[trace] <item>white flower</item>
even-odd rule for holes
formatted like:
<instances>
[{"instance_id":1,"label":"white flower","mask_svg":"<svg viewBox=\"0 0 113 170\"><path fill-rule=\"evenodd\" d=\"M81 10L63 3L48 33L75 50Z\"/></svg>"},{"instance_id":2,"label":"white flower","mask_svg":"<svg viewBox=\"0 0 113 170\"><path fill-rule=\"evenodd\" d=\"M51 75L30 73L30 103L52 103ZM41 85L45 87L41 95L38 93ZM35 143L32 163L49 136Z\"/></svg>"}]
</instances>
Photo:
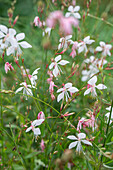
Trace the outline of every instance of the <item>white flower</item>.
<instances>
[{"instance_id":1,"label":"white flower","mask_svg":"<svg viewBox=\"0 0 113 170\"><path fill-rule=\"evenodd\" d=\"M15 53L17 57L18 56L22 54L22 50L21 50L20 46L23 48L32 48L32 46L28 43L26 41L18 42L24 39L25 38L25 34L24 33L20 33L16 35L17 36L11 39L10 40L11 46L8 47L7 52L8 57L10 54L11 54L15 55Z\"/></svg>"},{"instance_id":2,"label":"white flower","mask_svg":"<svg viewBox=\"0 0 113 170\"><path fill-rule=\"evenodd\" d=\"M62 73L62 71L59 66L60 65L64 66L65 65L70 62L66 61L68 60L61 60L61 55L58 55L52 63L50 64L49 69L55 68L53 70L53 74L56 78L60 73L61 71Z\"/></svg>"},{"instance_id":3,"label":"white flower","mask_svg":"<svg viewBox=\"0 0 113 170\"><path fill-rule=\"evenodd\" d=\"M27 131L25 132L29 132L31 129L34 133L35 138L37 138L37 136L41 134L41 132L39 128L37 128L35 127L41 125L44 121L44 119L38 119L34 120L32 123L31 121L31 126L25 130Z\"/></svg>"},{"instance_id":4,"label":"white flower","mask_svg":"<svg viewBox=\"0 0 113 170\"><path fill-rule=\"evenodd\" d=\"M86 45L89 45L93 43L94 42L96 41L90 39L90 36L88 36L84 38L82 42L78 44L78 53L80 53L84 51L85 51L86 54L88 50Z\"/></svg>"},{"instance_id":5,"label":"white flower","mask_svg":"<svg viewBox=\"0 0 113 170\"><path fill-rule=\"evenodd\" d=\"M35 86L27 85L27 83L26 82L22 82L20 85L23 87L18 88L15 93L15 94L21 91L22 89L23 91L23 95L27 95L32 96L33 96L32 90L29 88L37 88ZM26 96L26 100L27 100L27 96Z\"/></svg>"},{"instance_id":6,"label":"white flower","mask_svg":"<svg viewBox=\"0 0 113 170\"><path fill-rule=\"evenodd\" d=\"M108 120L106 121L108 122L110 114L111 106L107 107L106 110L110 111L104 116L106 116ZM112 123L113 119L113 106L112 108L111 116L110 125Z\"/></svg>"},{"instance_id":7,"label":"white flower","mask_svg":"<svg viewBox=\"0 0 113 170\"><path fill-rule=\"evenodd\" d=\"M8 57L11 54L15 55L13 56L17 55L17 57L22 54L22 52L20 46L23 48L31 48L32 46L28 43L25 41L19 42L25 38L25 34L24 33L20 33L16 35L16 30L12 28L9 28L9 29L5 26L4 25L0 25L0 37L1 41L0 43L1 49L6 49L6 53Z\"/></svg>"},{"instance_id":8,"label":"white flower","mask_svg":"<svg viewBox=\"0 0 113 170\"><path fill-rule=\"evenodd\" d=\"M36 86L36 83L38 71L40 68L38 68L31 74L33 75L29 75L29 76L32 86Z\"/></svg>"},{"instance_id":9,"label":"white flower","mask_svg":"<svg viewBox=\"0 0 113 170\"><path fill-rule=\"evenodd\" d=\"M61 43L58 45L58 50L62 48L63 48L63 50L68 48L69 45L73 43L72 39L71 41L72 35L68 35L68 36L60 38L59 42Z\"/></svg>"},{"instance_id":10,"label":"white flower","mask_svg":"<svg viewBox=\"0 0 113 170\"><path fill-rule=\"evenodd\" d=\"M92 77L94 74L98 73L100 69L103 69L103 64L104 66L107 62L105 59L101 58L102 59L97 59L93 56L92 56L89 58L84 60L85 63L90 64L89 66L89 70L84 70L82 71L82 75L83 75L81 79L83 81L85 81Z\"/></svg>"},{"instance_id":11,"label":"white flower","mask_svg":"<svg viewBox=\"0 0 113 170\"><path fill-rule=\"evenodd\" d=\"M80 153L82 151L84 150L82 149L81 141L83 143L87 145L89 145L92 146L92 143L87 140L85 140L86 137L86 134L85 133L80 133L77 135L77 137L75 137L74 135L71 135L66 138L71 139L71 140L77 140L75 142L70 143L70 145L69 145L69 149L72 149L73 147L76 147L76 151ZM77 146L77 147L76 147Z\"/></svg>"},{"instance_id":12,"label":"white flower","mask_svg":"<svg viewBox=\"0 0 113 170\"><path fill-rule=\"evenodd\" d=\"M43 36L48 35L50 37L51 32L51 28L48 27L45 29L45 32L44 30L42 34Z\"/></svg>"},{"instance_id":13,"label":"white flower","mask_svg":"<svg viewBox=\"0 0 113 170\"><path fill-rule=\"evenodd\" d=\"M112 45L110 44L105 44L105 42L101 41L100 43L100 47L99 45L95 50L99 52L102 51L102 56L108 56L106 55L111 56L110 49L111 51Z\"/></svg>"},{"instance_id":14,"label":"white flower","mask_svg":"<svg viewBox=\"0 0 113 170\"><path fill-rule=\"evenodd\" d=\"M74 6L76 7L70 6L68 8L69 13L68 11L65 16L66 17L68 17L72 15L73 16L78 19L82 18L81 17L79 13L77 12L80 10L80 6Z\"/></svg>"},{"instance_id":15,"label":"white flower","mask_svg":"<svg viewBox=\"0 0 113 170\"><path fill-rule=\"evenodd\" d=\"M73 93L80 91L75 87L72 87L72 83L66 83L63 88L58 89L57 92L57 93L62 92L58 95L57 100L58 103L62 98L64 101L64 95L66 98L66 103L68 100L69 96L68 92Z\"/></svg>"},{"instance_id":16,"label":"white flower","mask_svg":"<svg viewBox=\"0 0 113 170\"><path fill-rule=\"evenodd\" d=\"M95 96L93 97L97 96L96 89L95 88L102 90L102 89L106 89L107 87L105 85L101 84L96 85L95 83L97 82L97 76L95 76L89 80L88 83L88 89L85 91L84 96L90 93L91 91L92 95L93 96Z\"/></svg>"}]
</instances>

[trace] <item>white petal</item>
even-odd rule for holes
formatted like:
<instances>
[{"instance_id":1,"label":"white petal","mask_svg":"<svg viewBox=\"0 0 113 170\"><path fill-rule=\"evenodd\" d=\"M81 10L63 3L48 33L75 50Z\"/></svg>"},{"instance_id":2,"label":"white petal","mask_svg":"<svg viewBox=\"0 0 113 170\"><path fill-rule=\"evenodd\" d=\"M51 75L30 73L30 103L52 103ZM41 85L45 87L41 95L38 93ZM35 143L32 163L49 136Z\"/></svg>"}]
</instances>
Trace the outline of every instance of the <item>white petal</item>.
<instances>
[{"instance_id":1,"label":"white petal","mask_svg":"<svg viewBox=\"0 0 113 170\"><path fill-rule=\"evenodd\" d=\"M111 106L110 106L105 109L109 111L111 110Z\"/></svg>"},{"instance_id":2,"label":"white petal","mask_svg":"<svg viewBox=\"0 0 113 170\"><path fill-rule=\"evenodd\" d=\"M84 45L80 46L78 49L78 53L80 53L84 51Z\"/></svg>"},{"instance_id":3,"label":"white petal","mask_svg":"<svg viewBox=\"0 0 113 170\"><path fill-rule=\"evenodd\" d=\"M65 89L61 88L57 90L57 94L58 93L62 91L65 91L63 90Z\"/></svg>"},{"instance_id":4,"label":"white petal","mask_svg":"<svg viewBox=\"0 0 113 170\"><path fill-rule=\"evenodd\" d=\"M32 48L32 46L28 43L25 41L18 43L20 44L22 48Z\"/></svg>"},{"instance_id":5,"label":"white petal","mask_svg":"<svg viewBox=\"0 0 113 170\"><path fill-rule=\"evenodd\" d=\"M6 26L2 25L0 25L0 29L3 33L7 34L8 30L8 28Z\"/></svg>"},{"instance_id":6,"label":"white petal","mask_svg":"<svg viewBox=\"0 0 113 170\"><path fill-rule=\"evenodd\" d=\"M37 136L41 134L41 132L39 128L34 128L33 131L35 136Z\"/></svg>"},{"instance_id":7,"label":"white petal","mask_svg":"<svg viewBox=\"0 0 113 170\"><path fill-rule=\"evenodd\" d=\"M77 145L78 141L76 141L71 143L70 142L69 149L71 149Z\"/></svg>"},{"instance_id":8,"label":"white petal","mask_svg":"<svg viewBox=\"0 0 113 170\"><path fill-rule=\"evenodd\" d=\"M74 135L70 135L66 138L73 140L78 140Z\"/></svg>"},{"instance_id":9,"label":"white petal","mask_svg":"<svg viewBox=\"0 0 113 170\"><path fill-rule=\"evenodd\" d=\"M74 93L80 91L75 87L70 87L68 90L69 92Z\"/></svg>"},{"instance_id":10,"label":"white petal","mask_svg":"<svg viewBox=\"0 0 113 170\"><path fill-rule=\"evenodd\" d=\"M49 66L49 69L52 69L55 64L53 61Z\"/></svg>"},{"instance_id":11,"label":"white petal","mask_svg":"<svg viewBox=\"0 0 113 170\"><path fill-rule=\"evenodd\" d=\"M66 83L65 86L66 89L72 87L72 83Z\"/></svg>"},{"instance_id":12,"label":"white petal","mask_svg":"<svg viewBox=\"0 0 113 170\"><path fill-rule=\"evenodd\" d=\"M95 76L91 78L88 82L88 84L93 85L97 82L97 76Z\"/></svg>"},{"instance_id":13,"label":"white petal","mask_svg":"<svg viewBox=\"0 0 113 170\"><path fill-rule=\"evenodd\" d=\"M89 145L93 146L92 145L92 143L86 140L81 140L84 144Z\"/></svg>"},{"instance_id":14,"label":"white petal","mask_svg":"<svg viewBox=\"0 0 113 170\"><path fill-rule=\"evenodd\" d=\"M9 54L14 54L14 48L15 47L12 46L8 47L8 49L6 51L7 56L11 55Z\"/></svg>"},{"instance_id":15,"label":"white petal","mask_svg":"<svg viewBox=\"0 0 113 170\"><path fill-rule=\"evenodd\" d=\"M56 65L53 71L53 74L56 78L60 72L57 65Z\"/></svg>"},{"instance_id":16,"label":"white petal","mask_svg":"<svg viewBox=\"0 0 113 170\"><path fill-rule=\"evenodd\" d=\"M11 28L9 28L9 34L10 36L14 36L16 33L15 29Z\"/></svg>"},{"instance_id":17,"label":"white petal","mask_svg":"<svg viewBox=\"0 0 113 170\"><path fill-rule=\"evenodd\" d=\"M95 50L100 52L101 50L102 52L102 49L99 45Z\"/></svg>"},{"instance_id":18,"label":"white petal","mask_svg":"<svg viewBox=\"0 0 113 170\"><path fill-rule=\"evenodd\" d=\"M90 45L91 44L96 41L94 40L90 40L86 43Z\"/></svg>"},{"instance_id":19,"label":"white petal","mask_svg":"<svg viewBox=\"0 0 113 170\"><path fill-rule=\"evenodd\" d=\"M60 59L61 61L61 55L58 55L55 59L55 60L57 63Z\"/></svg>"},{"instance_id":20,"label":"white petal","mask_svg":"<svg viewBox=\"0 0 113 170\"><path fill-rule=\"evenodd\" d=\"M18 41L23 40L25 38L25 34L24 33L20 33L16 35L17 42Z\"/></svg>"},{"instance_id":21,"label":"white petal","mask_svg":"<svg viewBox=\"0 0 113 170\"><path fill-rule=\"evenodd\" d=\"M80 10L80 6L75 6L74 11L75 12L79 11Z\"/></svg>"},{"instance_id":22,"label":"white petal","mask_svg":"<svg viewBox=\"0 0 113 170\"><path fill-rule=\"evenodd\" d=\"M73 10L73 6L69 6L68 9L68 11L72 12Z\"/></svg>"},{"instance_id":23,"label":"white petal","mask_svg":"<svg viewBox=\"0 0 113 170\"><path fill-rule=\"evenodd\" d=\"M57 102L58 102L62 99L64 98L64 92L60 93L57 97Z\"/></svg>"},{"instance_id":24,"label":"white petal","mask_svg":"<svg viewBox=\"0 0 113 170\"><path fill-rule=\"evenodd\" d=\"M38 119L34 120L31 124L34 126L38 126L41 125L44 121L44 119Z\"/></svg>"},{"instance_id":25,"label":"white petal","mask_svg":"<svg viewBox=\"0 0 113 170\"><path fill-rule=\"evenodd\" d=\"M63 65L67 65L65 64L69 63L69 61L63 60L61 60L58 64Z\"/></svg>"},{"instance_id":26,"label":"white petal","mask_svg":"<svg viewBox=\"0 0 113 170\"><path fill-rule=\"evenodd\" d=\"M106 44L106 48L108 48L110 50L112 47L112 45L110 44Z\"/></svg>"},{"instance_id":27,"label":"white petal","mask_svg":"<svg viewBox=\"0 0 113 170\"><path fill-rule=\"evenodd\" d=\"M72 38L72 35L69 35L64 38L67 40L68 40Z\"/></svg>"},{"instance_id":28,"label":"white petal","mask_svg":"<svg viewBox=\"0 0 113 170\"><path fill-rule=\"evenodd\" d=\"M101 90L102 89L106 89L107 87L106 86L102 84L98 84L96 87L96 88Z\"/></svg>"},{"instance_id":29,"label":"white petal","mask_svg":"<svg viewBox=\"0 0 113 170\"><path fill-rule=\"evenodd\" d=\"M38 74L38 70L41 68L38 68L31 74L34 75Z\"/></svg>"},{"instance_id":30,"label":"white petal","mask_svg":"<svg viewBox=\"0 0 113 170\"><path fill-rule=\"evenodd\" d=\"M84 133L80 133L77 135L79 139L83 139L86 138L86 134Z\"/></svg>"},{"instance_id":31,"label":"white petal","mask_svg":"<svg viewBox=\"0 0 113 170\"><path fill-rule=\"evenodd\" d=\"M15 91L15 94L22 90L24 87L21 87L19 88Z\"/></svg>"},{"instance_id":32,"label":"white petal","mask_svg":"<svg viewBox=\"0 0 113 170\"><path fill-rule=\"evenodd\" d=\"M30 127L26 129L26 132L28 132L33 128L31 127Z\"/></svg>"},{"instance_id":33,"label":"white petal","mask_svg":"<svg viewBox=\"0 0 113 170\"><path fill-rule=\"evenodd\" d=\"M72 13L68 12L65 14L65 17L69 17L71 14Z\"/></svg>"},{"instance_id":34,"label":"white petal","mask_svg":"<svg viewBox=\"0 0 113 170\"><path fill-rule=\"evenodd\" d=\"M105 42L101 41L100 42L100 46L103 46L101 47L105 46Z\"/></svg>"},{"instance_id":35,"label":"white petal","mask_svg":"<svg viewBox=\"0 0 113 170\"><path fill-rule=\"evenodd\" d=\"M6 37L5 36L5 34L4 33L0 31L0 38Z\"/></svg>"},{"instance_id":36,"label":"white petal","mask_svg":"<svg viewBox=\"0 0 113 170\"><path fill-rule=\"evenodd\" d=\"M76 151L80 153L83 149L82 148L81 142L79 141L78 140L78 144L76 150Z\"/></svg>"},{"instance_id":37,"label":"white petal","mask_svg":"<svg viewBox=\"0 0 113 170\"><path fill-rule=\"evenodd\" d=\"M82 40L86 43L89 41L90 37L91 36L88 36L86 37Z\"/></svg>"},{"instance_id":38,"label":"white petal","mask_svg":"<svg viewBox=\"0 0 113 170\"><path fill-rule=\"evenodd\" d=\"M81 17L79 13L73 13L74 17L78 19L82 18Z\"/></svg>"},{"instance_id":39,"label":"white petal","mask_svg":"<svg viewBox=\"0 0 113 170\"><path fill-rule=\"evenodd\" d=\"M91 88L87 89L84 93L84 96L90 93L91 92Z\"/></svg>"},{"instance_id":40,"label":"white petal","mask_svg":"<svg viewBox=\"0 0 113 170\"><path fill-rule=\"evenodd\" d=\"M60 43L58 46L58 50L62 48L62 44Z\"/></svg>"}]
</instances>

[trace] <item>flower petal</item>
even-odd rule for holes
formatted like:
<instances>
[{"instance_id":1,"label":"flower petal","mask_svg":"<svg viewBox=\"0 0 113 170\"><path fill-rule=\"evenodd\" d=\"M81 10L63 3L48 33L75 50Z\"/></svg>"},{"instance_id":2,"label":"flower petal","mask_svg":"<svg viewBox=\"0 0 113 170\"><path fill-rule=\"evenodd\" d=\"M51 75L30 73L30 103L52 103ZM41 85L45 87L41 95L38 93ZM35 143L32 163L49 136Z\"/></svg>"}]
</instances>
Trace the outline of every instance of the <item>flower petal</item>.
<instances>
[{"instance_id":1,"label":"flower petal","mask_svg":"<svg viewBox=\"0 0 113 170\"><path fill-rule=\"evenodd\" d=\"M95 50L100 52L101 50L102 52L102 47L98 46Z\"/></svg>"},{"instance_id":2,"label":"flower petal","mask_svg":"<svg viewBox=\"0 0 113 170\"><path fill-rule=\"evenodd\" d=\"M91 92L91 88L87 89L84 93L84 96L90 93Z\"/></svg>"},{"instance_id":3,"label":"flower petal","mask_svg":"<svg viewBox=\"0 0 113 170\"><path fill-rule=\"evenodd\" d=\"M74 11L75 12L79 11L80 10L80 6L75 6Z\"/></svg>"},{"instance_id":4,"label":"flower petal","mask_svg":"<svg viewBox=\"0 0 113 170\"><path fill-rule=\"evenodd\" d=\"M92 143L86 140L81 140L84 144L89 145L93 146L92 145Z\"/></svg>"},{"instance_id":5,"label":"flower petal","mask_svg":"<svg viewBox=\"0 0 113 170\"><path fill-rule=\"evenodd\" d=\"M66 89L72 87L72 83L66 83L64 86Z\"/></svg>"},{"instance_id":6,"label":"flower petal","mask_svg":"<svg viewBox=\"0 0 113 170\"><path fill-rule=\"evenodd\" d=\"M89 80L88 83L88 84L93 85L97 82L97 76L95 76Z\"/></svg>"},{"instance_id":7,"label":"flower petal","mask_svg":"<svg viewBox=\"0 0 113 170\"><path fill-rule=\"evenodd\" d=\"M25 132L30 132L28 131L32 130L32 127L28 127L30 128L27 128Z\"/></svg>"},{"instance_id":8,"label":"flower petal","mask_svg":"<svg viewBox=\"0 0 113 170\"><path fill-rule=\"evenodd\" d=\"M61 55L58 55L55 59L55 60L57 63L60 59L61 61Z\"/></svg>"},{"instance_id":9,"label":"flower petal","mask_svg":"<svg viewBox=\"0 0 113 170\"><path fill-rule=\"evenodd\" d=\"M21 87L19 88L15 91L15 94L22 90L24 87Z\"/></svg>"},{"instance_id":10,"label":"flower petal","mask_svg":"<svg viewBox=\"0 0 113 170\"><path fill-rule=\"evenodd\" d=\"M22 48L32 48L32 46L28 43L25 41L23 41L19 43Z\"/></svg>"},{"instance_id":11,"label":"flower petal","mask_svg":"<svg viewBox=\"0 0 113 170\"><path fill-rule=\"evenodd\" d=\"M74 93L80 91L75 87L70 87L68 90L69 92Z\"/></svg>"},{"instance_id":12,"label":"flower petal","mask_svg":"<svg viewBox=\"0 0 113 170\"><path fill-rule=\"evenodd\" d=\"M70 135L66 138L73 140L78 140L74 135Z\"/></svg>"},{"instance_id":13,"label":"flower petal","mask_svg":"<svg viewBox=\"0 0 113 170\"><path fill-rule=\"evenodd\" d=\"M34 120L31 124L34 126L38 126L41 125L44 121L44 119L38 119Z\"/></svg>"},{"instance_id":14,"label":"flower petal","mask_svg":"<svg viewBox=\"0 0 113 170\"><path fill-rule=\"evenodd\" d=\"M25 38L25 34L24 33L20 33L16 35L17 42L18 41L23 40Z\"/></svg>"},{"instance_id":15,"label":"flower petal","mask_svg":"<svg viewBox=\"0 0 113 170\"><path fill-rule=\"evenodd\" d=\"M39 128L34 128L33 131L35 136L37 136L41 134L41 132Z\"/></svg>"},{"instance_id":16,"label":"flower petal","mask_svg":"<svg viewBox=\"0 0 113 170\"><path fill-rule=\"evenodd\" d=\"M95 86L96 88L101 90L102 89L106 89L107 87L103 84L97 84L99 85Z\"/></svg>"},{"instance_id":17,"label":"flower petal","mask_svg":"<svg viewBox=\"0 0 113 170\"><path fill-rule=\"evenodd\" d=\"M67 65L65 64L69 63L69 61L63 60L61 60L58 64L63 65Z\"/></svg>"},{"instance_id":18,"label":"flower petal","mask_svg":"<svg viewBox=\"0 0 113 170\"><path fill-rule=\"evenodd\" d=\"M0 25L0 29L3 33L7 34L8 30L8 28L6 26L2 25Z\"/></svg>"},{"instance_id":19,"label":"flower petal","mask_svg":"<svg viewBox=\"0 0 113 170\"><path fill-rule=\"evenodd\" d=\"M64 98L64 92L60 93L57 97L57 102L58 102L62 99Z\"/></svg>"},{"instance_id":20,"label":"flower petal","mask_svg":"<svg viewBox=\"0 0 113 170\"><path fill-rule=\"evenodd\" d=\"M83 139L86 138L86 134L84 133L80 133L77 135L79 139Z\"/></svg>"},{"instance_id":21,"label":"flower petal","mask_svg":"<svg viewBox=\"0 0 113 170\"><path fill-rule=\"evenodd\" d=\"M70 142L69 149L71 149L77 145L78 141L76 141L71 143Z\"/></svg>"},{"instance_id":22,"label":"flower petal","mask_svg":"<svg viewBox=\"0 0 113 170\"><path fill-rule=\"evenodd\" d=\"M68 11L72 12L73 10L73 6L69 6L68 9Z\"/></svg>"}]
</instances>

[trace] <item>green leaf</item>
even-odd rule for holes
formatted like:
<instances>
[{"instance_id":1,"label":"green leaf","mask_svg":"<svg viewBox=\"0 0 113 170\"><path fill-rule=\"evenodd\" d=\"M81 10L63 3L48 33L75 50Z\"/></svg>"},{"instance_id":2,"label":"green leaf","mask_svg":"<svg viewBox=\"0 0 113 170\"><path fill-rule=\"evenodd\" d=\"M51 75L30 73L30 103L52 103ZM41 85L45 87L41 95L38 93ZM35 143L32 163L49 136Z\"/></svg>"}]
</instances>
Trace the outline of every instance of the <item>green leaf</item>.
<instances>
[{"instance_id":1,"label":"green leaf","mask_svg":"<svg viewBox=\"0 0 113 170\"><path fill-rule=\"evenodd\" d=\"M25 159L28 159L33 157L41 153L41 151L37 151L39 152L33 152L29 154L26 156L25 155Z\"/></svg>"}]
</instances>

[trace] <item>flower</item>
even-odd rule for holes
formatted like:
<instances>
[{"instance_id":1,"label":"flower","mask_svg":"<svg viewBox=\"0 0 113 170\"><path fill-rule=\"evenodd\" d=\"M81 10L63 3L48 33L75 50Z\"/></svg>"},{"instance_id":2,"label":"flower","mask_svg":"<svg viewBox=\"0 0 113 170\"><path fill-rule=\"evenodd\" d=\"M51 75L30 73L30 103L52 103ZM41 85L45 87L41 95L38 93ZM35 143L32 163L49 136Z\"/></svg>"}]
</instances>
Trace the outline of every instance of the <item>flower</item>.
<instances>
[{"instance_id":1,"label":"flower","mask_svg":"<svg viewBox=\"0 0 113 170\"><path fill-rule=\"evenodd\" d=\"M35 86L27 85L27 83L25 82L20 83L21 87L22 85L23 87L18 88L15 93L15 94L21 91L22 89L23 91L23 95L27 95L32 96L33 96L33 94L30 88L37 88ZM26 96L26 100L27 100L27 96Z\"/></svg>"},{"instance_id":2,"label":"flower","mask_svg":"<svg viewBox=\"0 0 113 170\"><path fill-rule=\"evenodd\" d=\"M68 11L65 16L66 17L68 17L72 15L73 16L78 19L82 18L81 17L79 13L77 12L80 10L80 6L74 6L76 7L70 6L68 8L69 13Z\"/></svg>"},{"instance_id":3,"label":"flower","mask_svg":"<svg viewBox=\"0 0 113 170\"><path fill-rule=\"evenodd\" d=\"M31 129L34 133L35 138L37 138L37 136L41 134L41 132L39 128L37 128L35 127L41 125L44 121L44 119L42 119L36 120L38 119L34 120L35 121L31 122L31 126L25 130L27 131L25 132L29 132Z\"/></svg>"},{"instance_id":4,"label":"flower","mask_svg":"<svg viewBox=\"0 0 113 170\"><path fill-rule=\"evenodd\" d=\"M101 70L103 69L103 64L104 66L107 62L104 58L98 59L97 59L93 56L91 56L91 57L84 60L84 63L89 64L88 67L89 70L84 70L82 71L82 75L83 75L81 79L83 81L85 81L92 77L93 75L97 73Z\"/></svg>"},{"instance_id":5,"label":"flower","mask_svg":"<svg viewBox=\"0 0 113 170\"><path fill-rule=\"evenodd\" d=\"M45 30L45 32L44 30L42 35L44 36L47 35L50 37L51 32L51 28L47 27Z\"/></svg>"},{"instance_id":6,"label":"flower","mask_svg":"<svg viewBox=\"0 0 113 170\"><path fill-rule=\"evenodd\" d=\"M63 50L67 49L68 47L68 45L72 44L73 41L71 40L72 36L73 35L68 35L68 36L60 38L60 41L59 39L60 44L58 46L58 50L62 48L63 48Z\"/></svg>"},{"instance_id":7,"label":"flower","mask_svg":"<svg viewBox=\"0 0 113 170\"><path fill-rule=\"evenodd\" d=\"M16 35L16 30L12 28L9 28L9 29L5 26L4 25L0 25L0 35L1 41L0 43L1 49L6 49L6 53L8 57L11 53L12 54L15 56L16 55L18 59L18 56L22 54L22 50L21 50L20 46L23 48L29 48L33 47L28 43L25 41L19 42L17 42L23 40L25 38L25 34L24 33L20 33Z\"/></svg>"},{"instance_id":8,"label":"flower","mask_svg":"<svg viewBox=\"0 0 113 170\"><path fill-rule=\"evenodd\" d=\"M50 64L49 69L55 68L53 69L53 75L56 77L60 74L60 72L62 72L59 66L59 65L62 65L63 66L66 65L67 63L70 63L68 61L65 60L61 60L61 55L59 55L55 58L55 60ZM60 61L61 60L61 61Z\"/></svg>"},{"instance_id":9,"label":"flower","mask_svg":"<svg viewBox=\"0 0 113 170\"><path fill-rule=\"evenodd\" d=\"M8 63L10 62L6 62L5 65L5 70L6 74L9 70L14 70L13 66L10 64Z\"/></svg>"},{"instance_id":10,"label":"flower","mask_svg":"<svg viewBox=\"0 0 113 170\"><path fill-rule=\"evenodd\" d=\"M42 138L40 145L42 152L43 152L45 148L44 141Z\"/></svg>"},{"instance_id":11,"label":"flower","mask_svg":"<svg viewBox=\"0 0 113 170\"><path fill-rule=\"evenodd\" d=\"M106 55L111 56L110 49L111 51L112 45L110 44L105 44L105 42L101 41L100 43L100 47L99 45L95 50L99 52L102 51L102 56L108 56Z\"/></svg>"},{"instance_id":12,"label":"flower","mask_svg":"<svg viewBox=\"0 0 113 170\"><path fill-rule=\"evenodd\" d=\"M40 27L42 26L42 22L41 22L39 17L37 15L34 20L34 22L35 26Z\"/></svg>"},{"instance_id":13,"label":"flower","mask_svg":"<svg viewBox=\"0 0 113 170\"><path fill-rule=\"evenodd\" d=\"M40 68L38 68L31 74L33 75L28 75L29 78L31 82L32 86L36 86L36 83L38 71Z\"/></svg>"},{"instance_id":14,"label":"flower","mask_svg":"<svg viewBox=\"0 0 113 170\"><path fill-rule=\"evenodd\" d=\"M63 88L58 89L57 92L57 93L62 92L58 95L57 100L58 103L62 98L64 101L64 95L66 98L66 103L68 100L69 96L68 92L73 93L80 91L75 87L72 87L72 83L66 83Z\"/></svg>"},{"instance_id":15,"label":"flower","mask_svg":"<svg viewBox=\"0 0 113 170\"><path fill-rule=\"evenodd\" d=\"M77 137L73 135L71 135L66 138L71 139L71 140L77 140L75 142L70 143L70 145L69 145L69 149L72 149L73 147L76 147L76 151L80 153L82 151L84 150L82 149L81 141L83 143L87 145L89 145L92 146L92 143L87 140L85 140L86 137L86 134L85 133L80 133L77 135ZM77 146L77 147L76 147Z\"/></svg>"},{"instance_id":16,"label":"flower","mask_svg":"<svg viewBox=\"0 0 113 170\"><path fill-rule=\"evenodd\" d=\"M76 40L74 43L73 41L72 52L70 53L70 57L71 55L73 59L76 55L76 51L78 48L78 42Z\"/></svg>"},{"instance_id":17,"label":"flower","mask_svg":"<svg viewBox=\"0 0 113 170\"><path fill-rule=\"evenodd\" d=\"M78 44L78 53L80 53L84 51L85 51L86 54L88 50L86 45L89 45L93 43L94 42L96 41L90 39L90 36L88 36L84 38L83 41L80 41L82 42Z\"/></svg>"},{"instance_id":18,"label":"flower","mask_svg":"<svg viewBox=\"0 0 113 170\"><path fill-rule=\"evenodd\" d=\"M72 34L72 26L77 27L78 25L78 20L76 18L72 17L73 16L67 18L63 16L62 12L60 11L55 11L51 13L50 14L46 21L47 26L51 28L54 28L58 21L59 25L59 29L64 35L68 35Z\"/></svg>"},{"instance_id":19,"label":"flower","mask_svg":"<svg viewBox=\"0 0 113 170\"><path fill-rule=\"evenodd\" d=\"M106 89L107 87L105 85L101 84L96 85L95 83L97 82L97 76L95 76L89 80L88 83L88 89L85 91L84 96L90 93L91 91L92 95L93 96L95 96L93 97L97 96L96 89L95 88L102 90L102 89Z\"/></svg>"},{"instance_id":20,"label":"flower","mask_svg":"<svg viewBox=\"0 0 113 170\"><path fill-rule=\"evenodd\" d=\"M110 114L111 106L110 106L105 109L109 111L105 116L107 117L107 122L108 122ZM110 125L112 123L113 119L113 106L112 108L111 116Z\"/></svg>"},{"instance_id":21,"label":"flower","mask_svg":"<svg viewBox=\"0 0 113 170\"><path fill-rule=\"evenodd\" d=\"M37 119L44 119L45 121L45 113L44 115L43 111L40 111L38 114Z\"/></svg>"}]
</instances>

